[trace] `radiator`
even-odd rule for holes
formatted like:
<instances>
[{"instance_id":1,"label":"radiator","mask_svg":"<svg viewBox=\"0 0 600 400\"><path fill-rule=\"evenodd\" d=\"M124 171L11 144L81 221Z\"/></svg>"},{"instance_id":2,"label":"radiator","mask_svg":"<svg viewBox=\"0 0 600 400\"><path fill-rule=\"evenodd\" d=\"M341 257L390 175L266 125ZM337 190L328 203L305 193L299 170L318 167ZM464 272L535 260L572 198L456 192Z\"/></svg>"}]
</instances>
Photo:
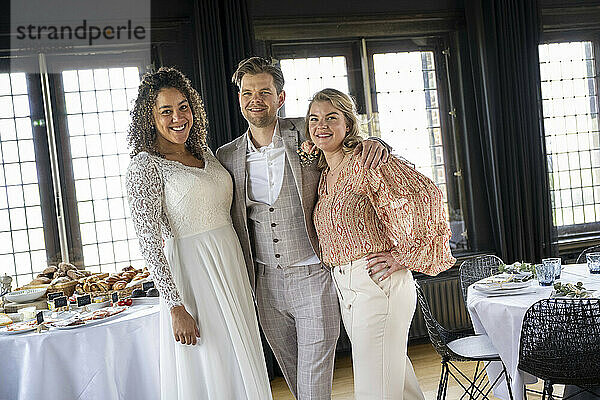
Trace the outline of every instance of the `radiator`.
<instances>
[{"instance_id":1,"label":"radiator","mask_svg":"<svg viewBox=\"0 0 600 400\"><path fill-rule=\"evenodd\" d=\"M449 276L442 277L426 277L416 278L422 289L427 299L433 315L442 326L452 331L457 330L468 330L473 328L463 300L458 276ZM418 339L428 337L427 330L420 307L417 303L416 310L409 333L409 339Z\"/></svg>"}]
</instances>

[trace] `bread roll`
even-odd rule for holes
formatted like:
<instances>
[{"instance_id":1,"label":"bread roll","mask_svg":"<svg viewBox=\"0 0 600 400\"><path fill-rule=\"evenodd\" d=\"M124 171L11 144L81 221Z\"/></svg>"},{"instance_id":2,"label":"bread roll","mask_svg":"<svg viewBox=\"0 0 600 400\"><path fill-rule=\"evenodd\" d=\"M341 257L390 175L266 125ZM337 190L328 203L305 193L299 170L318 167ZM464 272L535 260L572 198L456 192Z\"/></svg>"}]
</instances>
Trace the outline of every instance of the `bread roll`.
<instances>
[{"instance_id":1,"label":"bread roll","mask_svg":"<svg viewBox=\"0 0 600 400\"><path fill-rule=\"evenodd\" d=\"M50 285L54 285L62 283L71 282L71 279L65 276L63 277L58 277L51 281Z\"/></svg>"},{"instance_id":2,"label":"bread roll","mask_svg":"<svg viewBox=\"0 0 600 400\"><path fill-rule=\"evenodd\" d=\"M53 274L58 271L58 268L55 266L50 266L43 270L45 271L41 272L46 275L47 274Z\"/></svg>"},{"instance_id":3,"label":"bread roll","mask_svg":"<svg viewBox=\"0 0 600 400\"><path fill-rule=\"evenodd\" d=\"M73 264L61 262L58 266L58 270L66 273L66 271L71 270L75 270L77 269Z\"/></svg>"},{"instance_id":4,"label":"bread roll","mask_svg":"<svg viewBox=\"0 0 600 400\"><path fill-rule=\"evenodd\" d=\"M52 280L46 277L40 277L31 281L29 285L45 284L49 284L51 281Z\"/></svg>"},{"instance_id":5,"label":"bread roll","mask_svg":"<svg viewBox=\"0 0 600 400\"><path fill-rule=\"evenodd\" d=\"M66 273L68 277L74 280L78 280L86 276L78 270L70 270Z\"/></svg>"}]
</instances>

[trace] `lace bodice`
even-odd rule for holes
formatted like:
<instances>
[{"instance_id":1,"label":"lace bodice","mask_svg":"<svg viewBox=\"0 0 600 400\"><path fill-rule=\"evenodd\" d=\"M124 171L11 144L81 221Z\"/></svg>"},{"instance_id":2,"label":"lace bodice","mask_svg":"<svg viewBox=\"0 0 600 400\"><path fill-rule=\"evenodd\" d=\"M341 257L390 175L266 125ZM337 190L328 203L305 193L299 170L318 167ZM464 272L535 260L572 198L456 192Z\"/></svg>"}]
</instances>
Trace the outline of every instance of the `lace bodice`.
<instances>
[{"instance_id":1,"label":"lace bodice","mask_svg":"<svg viewBox=\"0 0 600 400\"><path fill-rule=\"evenodd\" d=\"M176 161L168 160L143 152L133 157L129 165L126 178L127 191L131 214L142 253L159 291L169 308L182 304L178 291L163 251L163 238L179 238L211 230L231 223L230 212L232 197L232 182L229 174L208 149L205 153L205 165L203 169L187 166Z\"/></svg>"}]
</instances>

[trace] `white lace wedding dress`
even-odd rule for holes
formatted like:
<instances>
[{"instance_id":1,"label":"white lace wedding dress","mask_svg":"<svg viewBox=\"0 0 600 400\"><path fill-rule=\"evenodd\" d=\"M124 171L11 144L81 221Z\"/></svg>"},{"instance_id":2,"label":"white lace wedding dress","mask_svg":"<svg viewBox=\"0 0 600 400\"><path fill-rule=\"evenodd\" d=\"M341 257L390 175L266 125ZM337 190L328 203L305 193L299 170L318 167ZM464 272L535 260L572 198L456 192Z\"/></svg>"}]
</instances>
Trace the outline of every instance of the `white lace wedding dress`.
<instances>
[{"instance_id":1,"label":"white lace wedding dress","mask_svg":"<svg viewBox=\"0 0 600 400\"><path fill-rule=\"evenodd\" d=\"M230 209L232 198L232 182L229 174L211 153L206 151L204 169L191 167L142 152L131 159L127 174L127 187L131 212L142 252L161 295L160 340L161 399L233 399L270 400L271 395L251 292L242 252L230 218ZM183 345L174 340L169 309L181 303L197 322L200 333L199 343L195 346Z\"/></svg>"}]
</instances>

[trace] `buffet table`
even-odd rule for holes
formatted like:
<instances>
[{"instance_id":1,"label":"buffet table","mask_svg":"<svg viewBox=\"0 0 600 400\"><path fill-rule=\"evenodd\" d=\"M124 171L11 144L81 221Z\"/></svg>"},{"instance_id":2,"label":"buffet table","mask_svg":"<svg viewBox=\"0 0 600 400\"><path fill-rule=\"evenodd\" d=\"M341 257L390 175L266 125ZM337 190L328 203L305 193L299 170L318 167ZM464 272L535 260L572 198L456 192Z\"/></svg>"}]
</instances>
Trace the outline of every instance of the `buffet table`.
<instances>
[{"instance_id":1,"label":"buffet table","mask_svg":"<svg viewBox=\"0 0 600 400\"><path fill-rule=\"evenodd\" d=\"M518 370L520 336L523 319L527 309L539 300L550 297L553 290L552 286L545 287L539 285L537 281L533 281L533 292L523 294L489 297L470 286L468 292L467 307L470 314L475 332L487 334L497 350L508 371L512 381L511 387L515 400L523 400L523 385L537 382L537 378ZM594 298L600 293L600 275L590 275L586 264L563 265L560 283L571 283L582 282L586 289L596 290ZM505 380L503 378L494 389L494 395L502 399L508 399ZM492 363L487 370L488 376L491 382L501 371L501 366L497 363Z\"/></svg>"},{"instance_id":2,"label":"buffet table","mask_svg":"<svg viewBox=\"0 0 600 400\"><path fill-rule=\"evenodd\" d=\"M159 363L159 306L135 306L115 318L94 325L65 330L52 329L42 333L25 333L0 336L0 357L2 368L0 372L0 400L29 400L34 399L55 400L85 400L138 399L151 400L160 398Z\"/></svg>"}]
</instances>

